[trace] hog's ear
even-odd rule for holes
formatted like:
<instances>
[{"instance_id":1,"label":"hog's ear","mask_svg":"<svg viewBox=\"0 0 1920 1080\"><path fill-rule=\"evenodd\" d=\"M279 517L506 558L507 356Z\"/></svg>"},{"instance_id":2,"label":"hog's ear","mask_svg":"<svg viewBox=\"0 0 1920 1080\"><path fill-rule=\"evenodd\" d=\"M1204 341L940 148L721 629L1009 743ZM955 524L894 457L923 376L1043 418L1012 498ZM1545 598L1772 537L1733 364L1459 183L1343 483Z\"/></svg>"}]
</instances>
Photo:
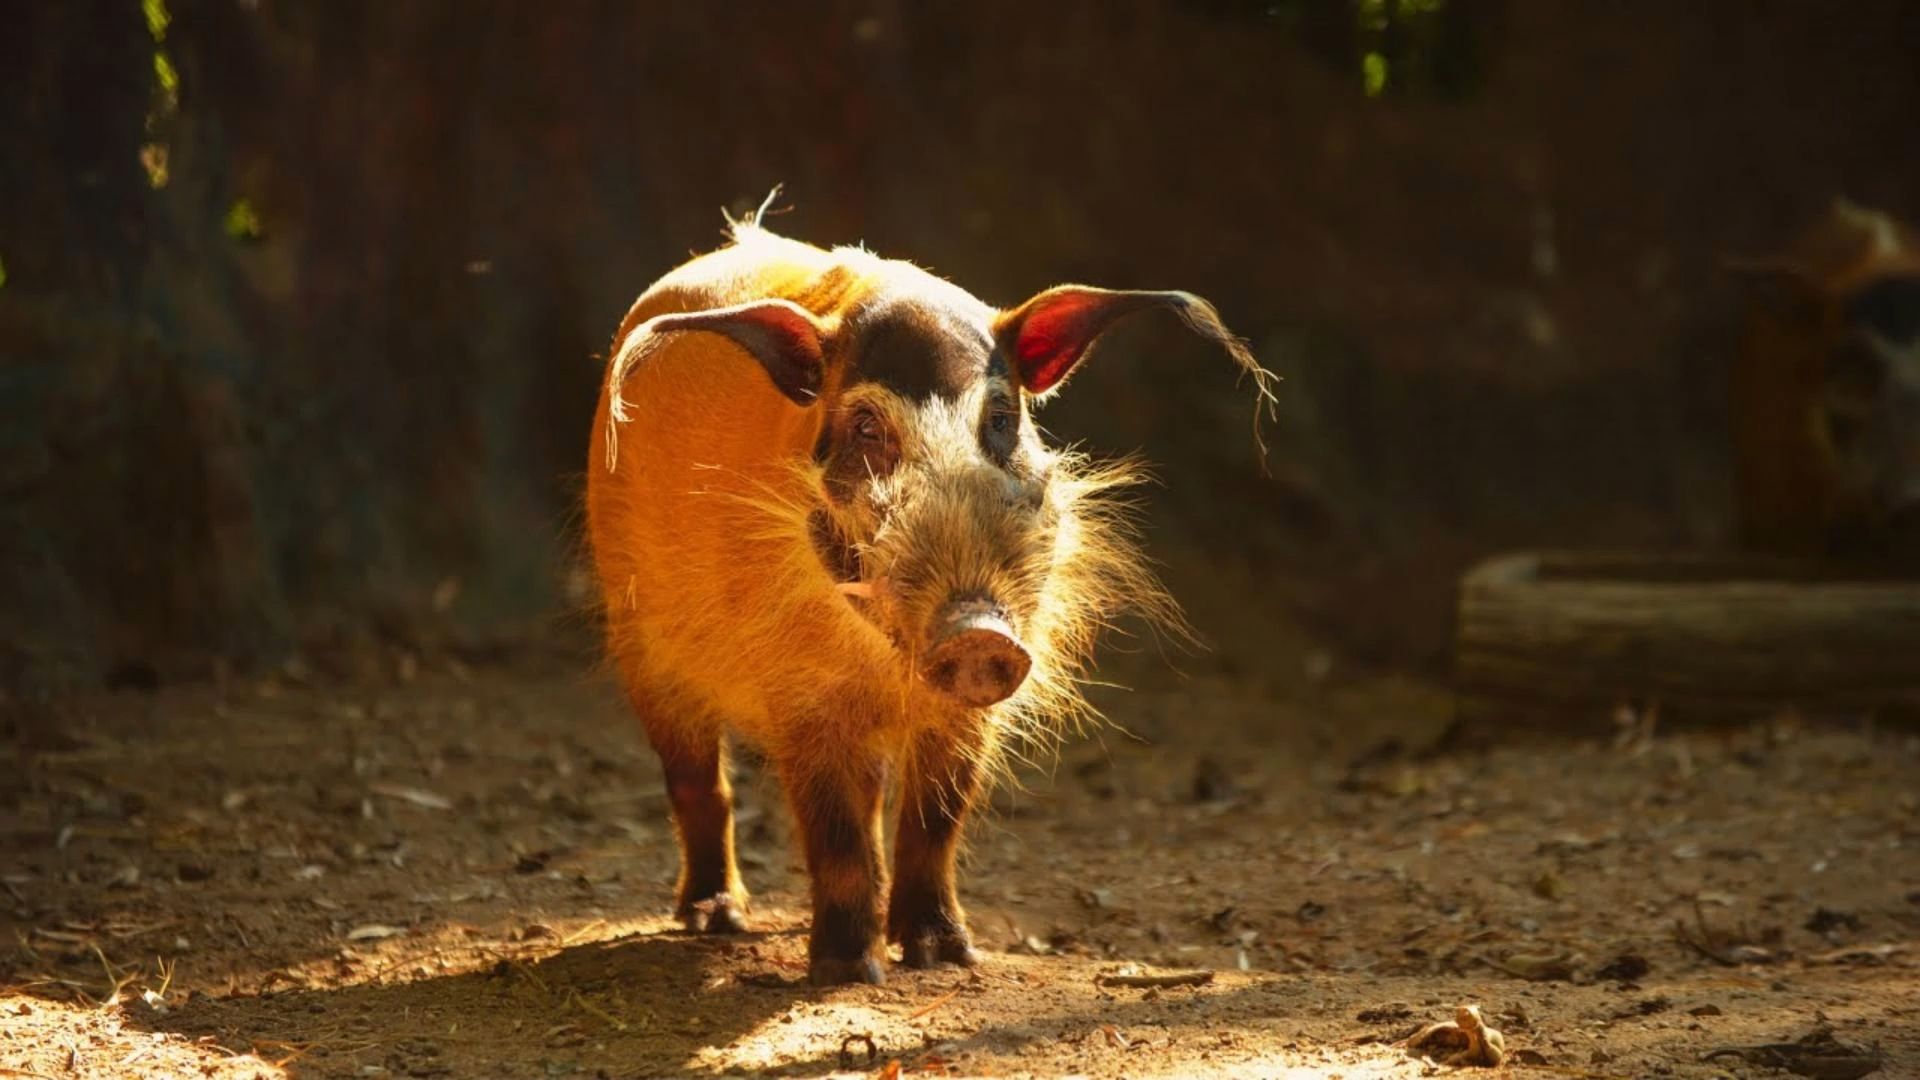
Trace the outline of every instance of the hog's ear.
<instances>
[{"instance_id":1,"label":"hog's ear","mask_svg":"<svg viewBox=\"0 0 1920 1080\"><path fill-rule=\"evenodd\" d=\"M811 405L819 396L824 376L824 342L826 331L810 312L784 299L767 299L723 308L658 316L641 328L648 338L692 331L717 333L727 337L757 360L783 395L802 407Z\"/></svg>"},{"instance_id":2,"label":"hog's ear","mask_svg":"<svg viewBox=\"0 0 1920 1080\"><path fill-rule=\"evenodd\" d=\"M1196 295L1179 291L1122 291L1067 285L1048 289L1000 316L994 324L995 342L1012 367L1021 385L1031 394L1044 395L1062 383L1105 331L1120 319L1143 310L1161 308L1176 311L1191 330L1225 348L1236 364L1256 379L1261 397L1271 400L1270 382L1274 377L1256 362L1245 341L1228 331L1212 305Z\"/></svg>"},{"instance_id":3,"label":"hog's ear","mask_svg":"<svg viewBox=\"0 0 1920 1080\"><path fill-rule=\"evenodd\" d=\"M628 406L620 392L629 374L640 365L673 333L703 331L724 335L756 359L782 394L799 406L810 406L818 397L824 381L824 342L830 333L810 312L784 299L768 299L721 308L656 316L632 330L621 343L607 371L609 415L606 427L606 463L611 472L617 461L618 425L629 420Z\"/></svg>"}]
</instances>

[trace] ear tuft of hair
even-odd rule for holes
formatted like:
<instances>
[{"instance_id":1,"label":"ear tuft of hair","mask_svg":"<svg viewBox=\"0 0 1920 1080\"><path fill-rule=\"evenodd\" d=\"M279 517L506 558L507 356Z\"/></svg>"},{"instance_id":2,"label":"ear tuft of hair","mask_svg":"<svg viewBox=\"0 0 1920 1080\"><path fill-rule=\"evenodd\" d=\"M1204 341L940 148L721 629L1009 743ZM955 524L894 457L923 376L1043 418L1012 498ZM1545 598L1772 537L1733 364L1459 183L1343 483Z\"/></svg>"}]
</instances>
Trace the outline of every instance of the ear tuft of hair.
<instances>
[{"instance_id":1,"label":"ear tuft of hair","mask_svg":"<svg viewBox=\"0 0 1920 1080\"><path fill-rule=\"evenodd\" d=\"M1207 300L1185 291L1110 290L1078 285L1063 285L1048 289L1000 316L994 327L997 344L1023 387L1034 396L1044 396L1058 389L1091 351L1101 336L1124 317L1152 308L1172 308L1191 331L1223 348L1242 373L1255 381L1254 435L1264 469L1267 449L1260 427L1262 416L1274 417L1277 398L1273 389L1279 377L1259 364L1246 341L1227 328L1215 308Z\"/></svg>"},{"instance_id":2,"label":"ear tuft of hair","mask_svg":"<svg viewBox=\"0 0 1920 1080\"><path fill-rule=\"evenodd\" d=\"M1253 421L1254 437L1265 468L1267 449L1260 425L1263 414L1269 419L1276 418L1278 400L1275 388L1281 377L1262 366L1252 352L1249 343L1226 327L1213 305L1201 297L1186 292L1176 292L1175 308L1188 328L1203 338L1222 347L1245 377L1250 377L1254 383L1256 401Z\"/></svg>"}]
</instances>

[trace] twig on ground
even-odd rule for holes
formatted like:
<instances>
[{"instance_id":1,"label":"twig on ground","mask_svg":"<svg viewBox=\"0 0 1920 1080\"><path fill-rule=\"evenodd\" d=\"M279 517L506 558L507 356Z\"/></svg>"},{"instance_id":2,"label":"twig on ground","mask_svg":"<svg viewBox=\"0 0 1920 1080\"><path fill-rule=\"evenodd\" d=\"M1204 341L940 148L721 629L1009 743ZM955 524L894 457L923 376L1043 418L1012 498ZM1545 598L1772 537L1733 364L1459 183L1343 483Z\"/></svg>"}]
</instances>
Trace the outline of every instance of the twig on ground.
<instances>
[{"instance_id":1,"label":"twig on ground","mask_svg":"<svg viewBox=\"0 0 1920 1080\"><path fill-rule=\"evenodd\" d=\"M879 1055L878 1046L870 1034L861 1033L848 1035L843 1038L840 1049L840 1061L843 1068L851 1068L853 1059L849 1048L858 1045L864 1045L866 1052L865 1064L870 1066L877 1062Z\"/></svg>"},{"instance_id":2,"label":"twig on ground","mask_svg":"<svg viewBox=\"0 0 1920 1080\"><path fill-rule=\"evenodd\" d=\"M1863 1046L1836 1038L1831 1030L1823 1026L1794 1042L1724 1047L1707 1052L1700 1059L1709 1062L1729 1055L1750 1064L1772 1069L1781 1069L1817 1080L1854 1080L1879 1070L1885 1060L1877 1047Z\"/></svg>"},{"instance_id":3,"label":"twig on ground","mask_svg":"<svg viewBox=\"0 0 1920 1080\"><path fill-rule=\"evenodd\" d=\"M612 1026L615 1030L623 1033L629 1029L629 1025L625 1022L602 1008L590 1002L576 991L569 990L570 1002L589 1014Z\"/></svg>"},{"instance_id":4,"label":"twig on ground","mask_svg":"<svg viewBox=\"0 0 1920 1080\"><path fill-rule=\"evenodd\" d=\"M376 782L369 785L369 789L373 794L405 802L425 809L442 810L452 809L454 805L453 801L438 793L422 788L386 782Z\"/></svg>"},{"instance_id":5,"label":"twig on ground","mask_svg":"<svg viewBox=\"0 0 1920 1080\"><path fill-rule=\"evenodd\" d=\"M572 933L561 939L561 947L570 947L599 930L604 929L608 924L606 919L595 919L572 932Z\"/></svg>"},{"instance_id":6,"label":"twig on ground","mask_svg":"<svg viewBox=\"0 0 1920 1080\"><path fill-rule=\"evenodd\" d=\"M260 1040L253 1044L253 1056L276 1068L285 1068L306 1056L307 1052L321 1044L316 1042L280 1042L280 1040ZM293 1052L283 1057L269 1057L261 1052L261 1047L275 1047Z\"/></svg>"},{"instance_id":7,"label":"twig on ground","mask_svg":"<svg viewBox=\"0 0 1920 1080\"><path fill-rule=\"evenodd\" d=\"M1876 945L1861 944L1847 946L1805 957L1808 963L1820 964L1853 962L1871 965L1883 964L1891 957L1908 950L1912 944L1905 942L1890 942Z\"/></svg>"},{"instance_id":8,"label":"twig on ground","mask_svg":"<svg viewBox=\"0 0 1920 1080\"><path fill-rule=\"evenodd\" d=\"M107 995L100 1005L103 1009L119 1004L121 1000L121 991L140 977L136 974L123 976L118 975L97 944L89 942L89 946L102 965L108 980L109 988Z\"/></svg>"},{"instance_id":9,"label":"twig on ground","mask_svg":"<svg viewBox=\"0 0 1920 1080\"><path fill-rule=\"evenodd\" d=\"M1675 940L1713 962L1730 967L1736 967L1740 964L1714 946L1714 934L1707 926L1702 906L1697 898L1692 903L1698 929L1697 933L1690 932L1683 922L1675 922Z\"/></svg>"},{"instance_id":10,"label":"twig on ground","mask_svg":"<svg viewBox=\"0 0 1920 1080\"><path fill-rule=\"evenodd\" d=\"M1197 971L1156 975L1116 974L1095 975L1095 984L1101 986L1147 989L1183 987L1197 987L1210 984L1216 975L1211 969Z\"/></svg>"},{"instance_id":11,"label":"twig on ground","mask_svg":"<svg viewBox=\"0 0 1920 1080\"><path fill-rule=\"evenodd\" d=\"M1537 954L1515 953L1502 960L1483 954L1480 959L1489 966L1514 977L1534 981L1566 981L1573 977L1575 965L1581 958L1578 953L1561 952Z\"/></svg>"},{"instance_id":12,"label":"twig on ground","mask_svg":"<svg viewBox=\"0 0 1920 1080\"><path fill-rule=\"evenodd\" d=\"M911 1013L906 1018L910 1021L920 1019L928 1015L958 995L963 987L958 986Z\"/></svg>"},{"instance_id":13,"label":"twig on ground","mask_svg":"<svg viewBox=\"0 0 1920 1080\"><path fill-rule=\"evenodd\" d=\"M510 961L512 967L535 985L542 993L551 993L551 989L547 983L524 962L516 958Z\"/></svg>"},{"instance_id":14,"label":"twig on ground","mask_svg":"<svg viewBox=\"0 0 1920 1080\"><path fill-rule=\"evenodd\" d=\"M1717 964L1729 967L1738 967L1751 963L1765 963L1777 960L1779 956L1773 951L1751 943L1753 935L1746 927L1740 927L1740 937L1745 940L1733 940L1708 926L1700 900L1696 897L1693 902L1697 931L1690 931L1683 922L1676 922L1674 930L1676 940Z\"/></svg>"}]
</instances>

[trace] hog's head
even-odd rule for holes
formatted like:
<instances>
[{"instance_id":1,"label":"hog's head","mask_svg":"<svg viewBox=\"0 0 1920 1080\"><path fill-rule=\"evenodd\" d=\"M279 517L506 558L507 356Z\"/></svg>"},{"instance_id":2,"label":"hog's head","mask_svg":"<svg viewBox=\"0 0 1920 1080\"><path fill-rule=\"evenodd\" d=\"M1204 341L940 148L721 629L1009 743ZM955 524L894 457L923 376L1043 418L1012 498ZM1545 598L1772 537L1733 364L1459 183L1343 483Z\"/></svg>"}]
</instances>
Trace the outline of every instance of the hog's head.
<instances>
[{"instance_id":1,"label":"hog's head","mask_svg":"<svg viewBox=\"0 0 1920 1080\"><path fill-rule=\"evenodd\" d=\"M1010 701L1052 711L1079 703L1074 683L1097 631L1126 609L1178 619L1137 549L1124 502L1113 493L1138 475L1131 461L1100 464L1046 442L1031 416L1033 405L1057 392L1106 330L1133 313L1164 309L1227 350L1269 400L1271 378L1204 300L1183 292L1114 291L1080 286L1054 287L1009 310L996 310L952 285L903 264L885 263L886 271L847 309L824 317L786 300L772 298L727 309L663 317L655 330L704 330L725 334L757 358L781 393L818 416L818 434L805 467L815 494L806 516L807 539L848 604L891 642L905 673L957 708L978 709Z\"/></svg>"}]
</instances>

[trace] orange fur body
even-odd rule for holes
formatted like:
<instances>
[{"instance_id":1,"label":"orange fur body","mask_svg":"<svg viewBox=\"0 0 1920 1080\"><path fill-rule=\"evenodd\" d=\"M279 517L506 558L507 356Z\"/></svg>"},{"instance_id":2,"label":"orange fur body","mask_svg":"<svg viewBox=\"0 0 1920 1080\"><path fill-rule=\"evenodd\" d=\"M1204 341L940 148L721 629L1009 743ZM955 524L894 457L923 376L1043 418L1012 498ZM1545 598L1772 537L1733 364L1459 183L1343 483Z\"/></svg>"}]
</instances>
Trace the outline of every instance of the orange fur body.
<instances>
[{"instance_id":1,"label":"orange fur body","mask_svg":"<svg viewBox=\"0 0 1920 1080\"><path fill-rule=\"evenodd\" d=\"M646 291L620 325L589 452L588 526L604 607L609 656L665 768L682 850L679 911L692 927L737 930L747 899L734 866L723 738L732 732L761 748L779 775L804 843L813 889L812 973L816 981L879 980L885 939L899 941L909 964L975 960L953 883L957 843L967 809L1011 747L1048 737L1086 712L1076 687L1097 632L1128 609L1177 623L1178 616L1139 557L1125 503L1111 494L1136 478L1130 463L1099 465L1046 445L1025 417L1028 401L1055 387L1107 323L1134 309L1162 304L1228 346L1266 391L1266 375L1198 297L1061 287L1003 313L913 266L847 247L830 251L775 236L752 223L735 227L733 245L685 263ZM891 899L879 819L890 775L900 786Z\"/></svg>"}]
</instances>

